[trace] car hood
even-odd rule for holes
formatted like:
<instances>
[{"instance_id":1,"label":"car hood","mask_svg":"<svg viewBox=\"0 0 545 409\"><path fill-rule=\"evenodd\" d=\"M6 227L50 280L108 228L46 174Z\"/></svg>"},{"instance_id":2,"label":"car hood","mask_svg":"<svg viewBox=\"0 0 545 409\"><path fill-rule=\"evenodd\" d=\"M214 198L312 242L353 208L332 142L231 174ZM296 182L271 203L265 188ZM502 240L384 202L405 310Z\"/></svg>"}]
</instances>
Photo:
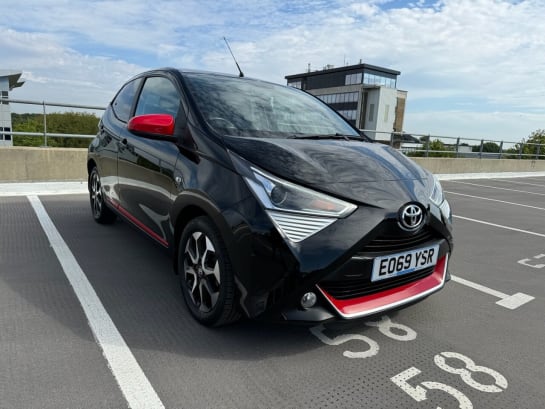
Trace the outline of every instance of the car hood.
<instances>
[{"instance_id":1,"label":"car hood","mask_svg":"<svg viewBox=\"0 0 545 409\"><path fill-rule=\"evenodd\" d=\"M228 148L259 167L285 179L351 200L381 207L388 207L411 201L427 203L429 197L431 178L430 174L411 160L391 147L385 145L354 140L319 140L225 137L224 140Z\"/></svg>"}]
</instances>

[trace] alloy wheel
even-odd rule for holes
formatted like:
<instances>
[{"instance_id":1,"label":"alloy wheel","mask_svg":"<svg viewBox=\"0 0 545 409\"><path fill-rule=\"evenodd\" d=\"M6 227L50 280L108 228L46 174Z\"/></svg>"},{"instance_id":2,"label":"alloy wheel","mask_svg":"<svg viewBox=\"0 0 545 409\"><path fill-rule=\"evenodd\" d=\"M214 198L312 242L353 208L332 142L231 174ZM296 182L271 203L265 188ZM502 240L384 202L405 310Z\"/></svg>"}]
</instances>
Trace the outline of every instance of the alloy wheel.
<instances>
[{"instance_id":1,"label":"alloy wheel","mask_svg":"<svg viewBox=\"0 0 545 409\"><path fill-rule=\"evenodd\" d=\"M100 178L97 172L93 172L91 182L91 187L90 191L91 197L91 202L93 213L96 218L100 217L102 212L103 200Z\"/></svg>"},{"instance_id":2,"label":"alloy wheel","mask_svg":"<svg viewBox=\"0 0 545 409\"><path fill-rule=\"evenodd\" d=\"M207 313L211 311L215 306L218 300L220 293L220 286L221 282L219 261L213 244L209 237L204 233L200 231L194 231L188 239L184 252L184 277L187 289L193 303L197 307L200 312Z\"/></svg>"}]
</instances>

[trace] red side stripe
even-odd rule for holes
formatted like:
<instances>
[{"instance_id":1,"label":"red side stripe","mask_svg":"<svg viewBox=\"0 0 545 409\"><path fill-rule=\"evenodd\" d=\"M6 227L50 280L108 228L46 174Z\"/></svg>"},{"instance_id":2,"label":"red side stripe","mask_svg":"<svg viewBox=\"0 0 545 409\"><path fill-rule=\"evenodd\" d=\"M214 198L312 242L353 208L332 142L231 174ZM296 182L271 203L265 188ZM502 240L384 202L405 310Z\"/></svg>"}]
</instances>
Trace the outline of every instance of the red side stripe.
<instances>
[{"instance_id":1,"label":"red side stripe","mask_svg":"<svg viewBox=\"0 0 545 409\"><path fill-rule=\"evenodd\" d=\"M145 225L139 220L120 205L119 202L107 198L108 202L115 208L125 217L137 227L143 231L162 245L168 247L169 245L167 241Z\"/></svg>"}]
</instances>

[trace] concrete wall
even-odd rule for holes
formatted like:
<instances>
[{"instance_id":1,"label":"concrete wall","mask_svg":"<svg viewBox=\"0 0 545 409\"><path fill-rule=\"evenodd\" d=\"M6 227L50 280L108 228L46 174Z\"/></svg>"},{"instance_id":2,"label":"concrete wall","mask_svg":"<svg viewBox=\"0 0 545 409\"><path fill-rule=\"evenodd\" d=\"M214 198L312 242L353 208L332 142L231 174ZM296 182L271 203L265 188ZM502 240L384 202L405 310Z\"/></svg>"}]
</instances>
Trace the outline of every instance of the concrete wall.
<instances>
[{"instance_id":1,"label":"concrete wall","mask_svg":"<svg viewBox=\"0 0 545 409\"><path fill-rule=\"evenodd\" d=\"M87 176L86 161L87 149L63 148L58 148L2 147L0 150L0 182L25 181L52 181L75 180L86 180Z\"/></svg>"},{"instance_id":2,"label":"concrete wall","mask_svg":"<svg viewBox=\"0 0 545 409\"><path fill-rule=\"evenodd\" d=\"M86 161L87 149L59 148L37 148L3 147L0 151L0 182L31 181L74 181L87 179ZM444 158L414 158L415 161L425 168L436 174L490 173L507 172L545 172L545 160L488 159Z\"/></svg>"},{"instance_id":3,"label":"concrete wall","mask_svg":"<svg viewBox=\"0 0 545 409\"><path fill-rule=\"evenodd\" d=\"M438 174L452 174L475 173L521 172L541 172L545 171L545 160L538 160L540 161L525 159L526 160L510 159L484 159L462 158L412 158L419 164L433 173Z\"/></svg>"}]
</instances>

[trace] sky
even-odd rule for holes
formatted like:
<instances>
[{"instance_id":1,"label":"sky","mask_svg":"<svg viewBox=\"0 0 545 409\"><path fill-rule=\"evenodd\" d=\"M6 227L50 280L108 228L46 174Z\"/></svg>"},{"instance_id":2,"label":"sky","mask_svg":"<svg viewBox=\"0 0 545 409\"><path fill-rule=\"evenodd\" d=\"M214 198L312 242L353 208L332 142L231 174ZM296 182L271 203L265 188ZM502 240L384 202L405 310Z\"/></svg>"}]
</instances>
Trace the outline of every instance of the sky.
<instances>
[{"instance_id":1,"label":"sky","mask_svg":"<svg viewBox=\"0 0 545 409\"><path fill-rule=\"evenodd\" d=\"M448 0L438 1L416 0L173 0L0 0L0 69L22 70L25 84L11 92L10 98L101 106L106 106L120 86L132 76L144 70L166 66L223 72L236 74L237 70L223 39L227 38L245 76L286 84L285 75L306 72L310 63L311 70L318 70L329 64L339 67L362 62L400 71L397 87L408 92L404 130L410 133L494 140L520 141L538 129L545 129L545 0ZM25 106L12 105L12 111L23 112Z\"/></svg>"}]
</instances>

